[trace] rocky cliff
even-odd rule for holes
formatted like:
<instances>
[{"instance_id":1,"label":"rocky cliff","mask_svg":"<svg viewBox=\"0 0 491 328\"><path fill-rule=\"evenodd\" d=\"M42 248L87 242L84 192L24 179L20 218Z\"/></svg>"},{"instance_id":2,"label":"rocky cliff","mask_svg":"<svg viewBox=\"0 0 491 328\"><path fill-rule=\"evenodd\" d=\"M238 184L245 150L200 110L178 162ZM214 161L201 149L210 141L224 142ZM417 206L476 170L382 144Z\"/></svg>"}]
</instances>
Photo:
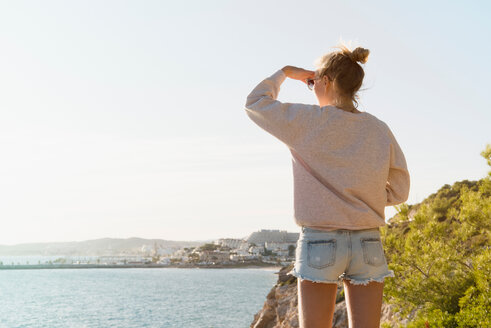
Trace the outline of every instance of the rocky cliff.
<instances>
[{"instance_id":1,"label":"rocky cliff","mask_svg":"<svg viewBox=\"0 0 491 328\"><path fill-rule=\"evenodd\" d=\"M278 279L276 284L267 295L263 308L254 317L251 328L299 328L297 301L297 278L287 273L293 268L293 263L289 266L283 267L278 273ZM338 284L338 290L336 298L336 304L333 322L333 328L349 328L348 322L347 311L344 296L344 288L341 280ZM383 302L382 308L381 327L383 323L388 327L397 327L399 323L403 327L407 321L400 318L392 310L392 306Z\"/></svg>"}]
</instances>

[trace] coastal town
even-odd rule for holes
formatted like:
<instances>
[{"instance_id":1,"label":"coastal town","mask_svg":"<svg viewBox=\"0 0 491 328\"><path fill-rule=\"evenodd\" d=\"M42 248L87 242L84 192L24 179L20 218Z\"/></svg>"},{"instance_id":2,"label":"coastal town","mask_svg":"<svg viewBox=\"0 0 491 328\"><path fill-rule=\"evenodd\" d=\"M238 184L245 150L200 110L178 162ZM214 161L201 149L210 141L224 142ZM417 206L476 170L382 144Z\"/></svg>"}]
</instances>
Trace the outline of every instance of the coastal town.
<instances>
[{"instance_id":1,"label":"coastal town","mask_svg":"<svg viewBox=\"0 0 491 328\"><path fill-rule=\"evenodd\" d=\"M282 230L269 230L263 229L252 233L244 239L222 238L206 243L192 247L172 246L166 246L155 242L151 245L145 243L131 253L90 256L59 256L52 260L44 261L39 260L35 263L14 261L8 262L0 260L0 269L32 269L55 268L121 268L174 267L201 267L205 268L210 267L223 268L227 267L274 266L284 266L294 261L296 245L300 233L293 233Z\"/></svg>"}]
</instances>

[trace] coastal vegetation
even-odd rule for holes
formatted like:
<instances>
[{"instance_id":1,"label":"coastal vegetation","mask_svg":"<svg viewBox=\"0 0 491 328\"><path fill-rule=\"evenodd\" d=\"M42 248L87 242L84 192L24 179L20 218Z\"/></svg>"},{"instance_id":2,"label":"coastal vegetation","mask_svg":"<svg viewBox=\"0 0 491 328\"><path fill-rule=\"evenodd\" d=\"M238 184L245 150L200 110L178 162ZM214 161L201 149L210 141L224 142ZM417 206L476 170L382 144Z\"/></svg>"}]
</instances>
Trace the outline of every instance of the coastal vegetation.
<instances>
[{"instance_id":1,"label":"coastal vegetation","mask_svg":"<svg viewBox=\"0 0 491 328\"><path fill-rule=\"evenodd\" d=\"M411 313L415 316L406 327L491 327L491 302L490 298L491 260L490 240L491 216L491 170L487 176L477 181L464 180L456 183L451 186L447 184L415 206L403 204L397 207L398 213L393 217L388 225L380 229L389 266L395 272L395 279L386 279L383 300L396 306L395 310L404 316ZM488 144L481 154L491 167L491 145Z\"/></svg>"}]
</instances>

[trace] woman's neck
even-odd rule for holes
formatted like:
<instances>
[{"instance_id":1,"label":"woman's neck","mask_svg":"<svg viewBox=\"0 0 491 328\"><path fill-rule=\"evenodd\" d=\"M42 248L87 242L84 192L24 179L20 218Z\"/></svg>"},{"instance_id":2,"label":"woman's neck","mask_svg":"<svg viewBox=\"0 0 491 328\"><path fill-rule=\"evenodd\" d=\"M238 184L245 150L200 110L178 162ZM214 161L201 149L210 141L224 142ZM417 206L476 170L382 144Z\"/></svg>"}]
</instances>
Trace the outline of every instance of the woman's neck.
<instances>
[{"instance_id":1,"label":"woman's neck","mask_svg":"<svg viewBox=\"0 0 491 328\"><path fill-rule=\"evenodd\" d=\"M354 106L346 105L336 105L329 103L323 106L329 105L332 106L334 106L340 109L348 112L357 113L361 113L361 112L357 110Z\"/></svg>"}]
</instances>

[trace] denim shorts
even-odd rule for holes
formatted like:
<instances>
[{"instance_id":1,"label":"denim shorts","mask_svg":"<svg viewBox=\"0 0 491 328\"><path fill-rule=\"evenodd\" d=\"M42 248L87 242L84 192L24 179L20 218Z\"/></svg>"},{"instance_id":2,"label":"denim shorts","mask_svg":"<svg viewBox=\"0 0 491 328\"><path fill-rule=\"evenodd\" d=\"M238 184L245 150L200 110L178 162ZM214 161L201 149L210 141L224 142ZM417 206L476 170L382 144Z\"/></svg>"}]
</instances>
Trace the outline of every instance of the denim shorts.
<instances>
[{"instance_id":1,"label":"denim shorts","mask_svg":"<svg viewBox=\"0 0 491 328\"><path fill-rule=\"evenodd\" d=\"M339 229L331 231L318 230L303 226L296 247L296 256L294 268L288 273L298 278L309 280L314 282L337 283L340 278L349 280L351 284L357 285L361 284L365 285L372 281L383 282L385 277L395 277L393 270L389 270L380 236L379 228L360 230L351 230Z\"/></svg>"}]
</instances>

